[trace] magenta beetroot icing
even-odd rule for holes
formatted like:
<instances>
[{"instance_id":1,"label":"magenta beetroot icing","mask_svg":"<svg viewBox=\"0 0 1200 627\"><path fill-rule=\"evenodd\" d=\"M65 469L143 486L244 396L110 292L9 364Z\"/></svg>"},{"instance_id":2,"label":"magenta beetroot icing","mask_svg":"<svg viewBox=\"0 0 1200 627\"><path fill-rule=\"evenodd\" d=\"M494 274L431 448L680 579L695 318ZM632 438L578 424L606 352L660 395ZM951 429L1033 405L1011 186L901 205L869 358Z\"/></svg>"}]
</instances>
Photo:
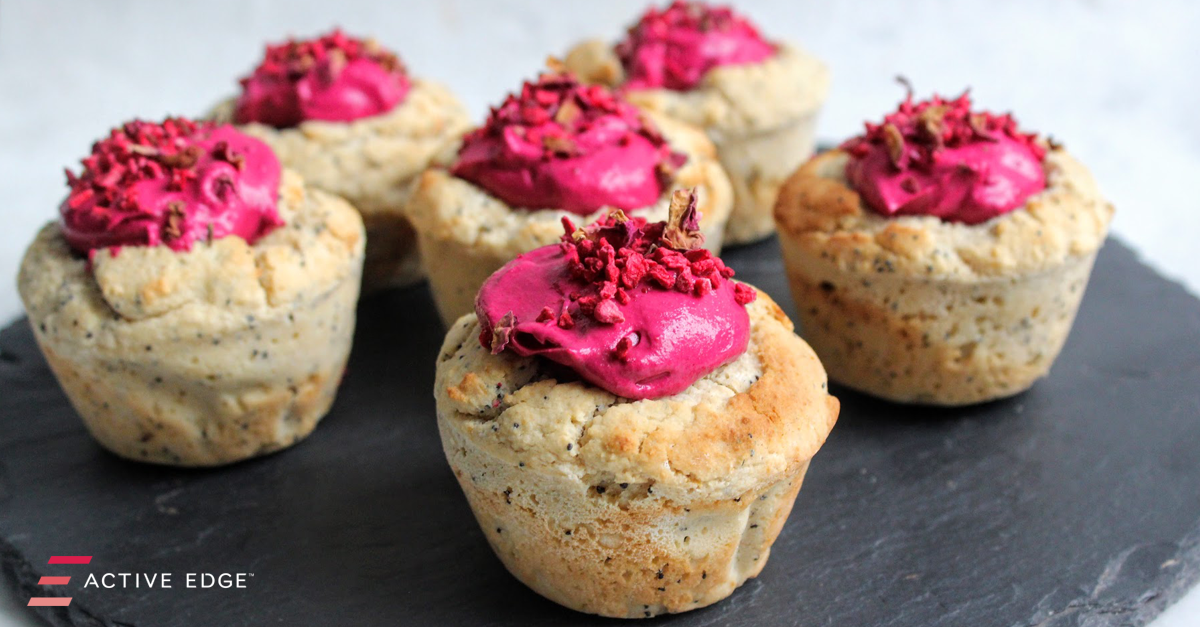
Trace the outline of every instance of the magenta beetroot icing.
<instances>
[{"instance_id":1,"label":"magenta beetroot icing","mask_svg":"<svg viewBox=\"0 0 1200 627\"><path fill-rule=\"evenodd\" d=\"M914 104L910 93L897 111L886 116L883 124L866 123L866 133L844 143L842 148L852 156L846 168L846 177L870 208L883 215L932 215L949 222L977 224L1021 207L1028 197L1047 186L1042 162L1046 151L1035 135L1020 132L1013 116L972 111L968 93L950 101L937 97Z\"/></svg>"},{"instance_id":2,"label":"magenta beetroot icing","mask_svg":"<svg viewBox=\"0 0 1200 627\"><path fill-rule=\"evenodd\" d=\"M109 137L95 143L91 154L82 160L83 170L78 176L67 170L70 194L60 207L63 233L68 244L76 251L87 255L97 249L116 246L167 246L177 251L190 249L194 242L236 235L251 243L283 223L276 208L282 167L273 152L263 142L240 133L231 126L195 122L181 118L169 118L161 123L133 121L111 131Z\"/></svg>"},{"instance_id":3,"label":"magenta beetroot icing","mask_svg":"<svg viewBox=\"0 0 1200 627\"><path fill-rule=\"evenodd\" d=\"M583 216L606 206L629 210L655 205L676 170L687 159L683 154L673 153L663 137L630 105L602 86L581 84L571 75L552 74L524 84L520 94L510 95L501 106L493 109L485 125L466 135L452 173L481 187L510 206L525 209L561 209Z\"/></svg>"},{"instance_id":4,"label":"magenta beetroot icing","mask_svg":"<svg viewBox=\"0 0 1200 627\"><path fill-rule=\"evenodd\" d=\"M403 65L394 54L378 46L374 41L356 39L337 30L316 39L300 41L291 40L283 44L268 46L264 59L251 75L241 79L242 92L236 103L234 121L240 124L256 122L280 128L295 126L306 120L351 121L388 112L403 101L411 85Z\"/></svg>"},{"instance_id":5,"label":"magenta beetroot icing","mask_svg":"<svg viewBox=\"0 0 1200 627\"><path fill-rule=\"evenodd\" d=\"M731 280L734 272L710 252L699 247L703 239L698 230L694 193L677 192L669 221L650 224L617 211L585 229L578 229L565 217L563 242L521 255L492 275L479 292L475 306L482 328L480 341L495 354L507 349L521 356L539 355L569 367L586 380L617 395L635 399L656 398L681 392L700 378L746 351L750 325L745 305L757 298L753 288Z\"/></svg>"},{"instance_id":6,"label":"magenta beetroot icing","mask_svg":"<svg viewBox=\"0 0 1200 627\"><path fill-rule=\"evenodd\" d=\"M650 8L628 32L627 37L616 45L615 50L625 70L626 76L625 88L634 89L662 88L684 92L695 87L710 69L720 66L759 63L775 55L775 47L764 39L754 25L725 6L712 6L702 2L686 2L678 0L664 10Z\"/></svg>"}]
</instances>

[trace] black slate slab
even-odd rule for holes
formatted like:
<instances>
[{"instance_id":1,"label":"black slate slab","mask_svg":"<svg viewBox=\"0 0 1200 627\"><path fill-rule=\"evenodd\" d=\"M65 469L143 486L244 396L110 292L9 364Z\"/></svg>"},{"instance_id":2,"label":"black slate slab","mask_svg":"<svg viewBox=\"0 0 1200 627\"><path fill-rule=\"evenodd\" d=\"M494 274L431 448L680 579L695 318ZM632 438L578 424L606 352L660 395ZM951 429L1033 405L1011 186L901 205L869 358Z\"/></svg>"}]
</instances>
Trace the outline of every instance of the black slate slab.
<instances>
[{"instance_id":1,"label":"black slate slab","mask_svg":"<svg viewBox=\"0 0 1200 627\"><path fill-rule=\"evenodd\" d=\"M762 576L712 608L652 621L680 625L1045 625L1137 625L1145 623L1200 577L1200 302L1142 265L1126 247L1111 241L1102 252L1074 331L1051 377L1019 397L959 411L895 406L834 388L843 403L842 419L814 464L791 517ZM219 470L189 471L138 465L109 456L89 439L46 367L23 320L0 335L0 562L24 595L71 595L71 606L39 610L54 625L525 625L616 624L569 611L542 599L508 576L488 548L442 458L433 417L432 366L442 333L424 288L378 295L363 303L351 367L335 409L307 442L281 454ZM761 286L792 310L773 241L726 254L741 278ZM174 573L172 590L83 588L88 573ZM185 573L253 572L245 590L185 589ZM94 555L88 566L47 566L49 555ZM64 591L36 586L41 575L73 575Z\"/></svg>"}]
</instances>

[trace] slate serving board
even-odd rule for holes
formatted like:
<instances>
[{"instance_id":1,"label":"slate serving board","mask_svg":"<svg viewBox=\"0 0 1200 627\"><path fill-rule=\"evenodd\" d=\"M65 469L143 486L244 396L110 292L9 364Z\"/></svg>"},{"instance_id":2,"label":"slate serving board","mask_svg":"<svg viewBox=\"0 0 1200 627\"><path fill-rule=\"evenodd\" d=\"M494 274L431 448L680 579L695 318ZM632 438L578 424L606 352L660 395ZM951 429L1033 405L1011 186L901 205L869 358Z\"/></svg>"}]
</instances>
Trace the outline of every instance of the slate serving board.
<instances>
[{"instance_id":1,"label":"slate serving board","mask_svg":"<svg viewBox=\"0 0 1200 627\"><path fill-rule=\"evenodd\" d=\"M844 405L840 422L814 463L793 512L762 575L714 607L649 622L677 625L1045 625L1139 625L1148 621L1200 577L1200 303L1138 262L1129 249L1111 240L1102 252L1074 331L1050 378L1014 399L958 410L895 406L835 388ZM23 319L0 333L0 561L21 595L72 595L71 606L38 610L53 625L535 625L616 624L561 608L522 587L493 557L443 459L433 418L432 367L442 332L424 287L373 296L362 303L351 367L333 411L307 441L287 452L222 469L190 471L128 463L106 453L89 439L41 358ZM775 241L729 252L725 257L742 278L767 290L792 313ZM171 590L83 588L88 573L174 573ZM187 572L253 572L244 590L186 589L183 578ZM50 555L93 555L91 565L47 566ZM66 587L38 587L41 575L72 575Z\"/></svg>"}]
</instances>

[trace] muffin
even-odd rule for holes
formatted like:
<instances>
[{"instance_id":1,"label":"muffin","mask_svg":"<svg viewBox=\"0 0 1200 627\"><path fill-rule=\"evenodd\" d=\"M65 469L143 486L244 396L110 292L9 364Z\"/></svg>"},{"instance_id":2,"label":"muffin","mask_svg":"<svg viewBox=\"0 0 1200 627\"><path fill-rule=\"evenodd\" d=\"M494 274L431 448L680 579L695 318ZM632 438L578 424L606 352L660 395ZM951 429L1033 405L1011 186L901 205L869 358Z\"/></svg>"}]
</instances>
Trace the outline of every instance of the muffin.
<instances>
[{"instance_id":1,"label":"muffin","mask_svg":"<svg viewBox=\"0 0 1200 627\"><path fill-rule=\"evenodd\" d=\"M365 240L361 218L345 200L306 188L298 175L283 169L267 145L228 126L172 118L161 123L129 122L95 144L78 175L68 171L69 195L60 207L61 219L45 226L25 253L17 285L40 348L69 399L98 443L124 458L170 465L203 466L230 463L290 446L308 435L333 403L351 345Z\"/></svg>"},{"instance_id":2,"label":"muffin","mask_svg":"<svg viewBox=\"0 0 1200 627\"><path fill-rule=\"evenodd\" d=\"M728 179L715 157L712 144L698 129L652 114L643 114L602 86L580 84L572 75L551 72L530 83L492 110L485 124L465 136L453 162L446 167L433 167L420 176L407 211L416 229L433 296L447 326L474 308L475 294L486 278L517 255L558 241L564 216L591 222L614 208L656 222L667 217L671 189L690 186L698 189L701 228L712 251L719 251L723 230L731 210L732 196Z\"/></svg>"},{"instance_id":3,"label":"muffin","mask_svg":"<svg viewBox=\"0 0 1200 627\"><path fill-rule=\"evenodd\" d=\"M827 437L838 415L838 401L828 394L823 367L783 313L764 293L730 279L733 272L699 244L700 237L685 196L669 222L651 223L616 212L586 230L567 223L564 241L521 255L490 277L479 293L476 312L463 316L449 330L438 359L435 388L437 418L445 454L492 549L515 577L546 598L578 611L630 619L695 609L719 601L760 572L791 509L811 459Z\"/></svg>"},{"instance_id":4,"label":"muffin","mask_svg":"<svg viewBox=\"0 0 1200 627\"><path fill-rule=\"evenodd\" d=\"M1098 191L1088 171L1056 143L1020 131L1012 116L973 111L969 96L913 102L911 93L881 124L866 124L866 133L806 163L783 186L775 211L787 271L805 339L816 349L834 381L892 401L950 405L975 403L1017 394L1048 373L1070 330L1097 252L1104 240L1113 210Z\"/></svg>"},{"instance_id":5,"label":"muffin","mask_svg":"<svg viewBox=\"0 0 1200 627\"><path fill-rule=\"evenodd\" d=\"M725 232L725 245L748 243L767 237L774 231L772 211L781 182L814 153L816 116L829 90L829 72L823 63L794 44L766 41L754 25L727 7L677 0L664 9L650 8L616 45L593 39L574 46L564 61L583 80L621 88L623 95L636 105L703 128L716 145L717 154L733 185L735 204Z\"/></svg>"},{"instance_id":6,"label":"muffin","mask_svg":"<svg viewBox=\"0 0 1200 627\"><path fill-rule=\"evenodd\" d=\"M312 187L344 197L361 213L368 235L363 281L363 290L409 285L423 278L414 232L403 212L413 179L426 168L437 153L454 142L471 125L464 107L452 93L437 83L410 77L400 59L371 39L359 40L337 30L321 37L268 46L262 63L249 75L241 79L242 93L218 107L212 117L240 125L243 131L268 143L286 168L299 172Z\"/></svg>"}]
</instances>

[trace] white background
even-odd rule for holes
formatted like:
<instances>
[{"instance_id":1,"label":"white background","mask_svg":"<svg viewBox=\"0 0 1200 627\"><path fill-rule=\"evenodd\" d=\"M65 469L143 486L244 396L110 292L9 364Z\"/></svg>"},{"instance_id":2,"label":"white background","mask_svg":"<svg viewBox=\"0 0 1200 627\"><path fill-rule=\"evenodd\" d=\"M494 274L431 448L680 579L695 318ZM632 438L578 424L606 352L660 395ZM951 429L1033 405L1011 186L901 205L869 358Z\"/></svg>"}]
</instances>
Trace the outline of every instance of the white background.
<instances>
[{"instance_id":1,"label":"white background","mask_svg":"<svg viewBox=\"0 0 1200 627\"><path fill-rule=\"evenodd\" d=\"M922 95L934 90L951 95L970 85L979 104L995 110L1013 110L1025 128L1050 133L1089 166L1118 210L1113 230L1163 273L1182 280L1194 294L1200 292L1200 266L1193 258L1200 230L1200 206L1195 189L1200 173L1200 4L1191 0L1160 0L1156 3L1107 0L979 0L899 2L880 0L745 0L739 4L770 36L800 42L830 63L834 85L822 119L819 136L833 142L858 131L864 119L876 119L903 95L893 76L906 74ZM353 33L372 34L399 53L414 73L449 83L480 119L489 105L537 71L548 53L561 54L577 38L592 35L614 38L645 1L444 0L440 2L215 0L201 2L0 0L0 324L20 313L13 280L21 253L39 225L52 218L65 192L63 167L72 166L109 127L132 116L196 115L235 89L235 79L253 67L265 42L288 34L311 35L338 23ZM1194 592L1155 623L1155 627L1200 626L1200 592ZM0 627L27 624L16 604L0 601Z\"/></svg>"}]
</instances>

